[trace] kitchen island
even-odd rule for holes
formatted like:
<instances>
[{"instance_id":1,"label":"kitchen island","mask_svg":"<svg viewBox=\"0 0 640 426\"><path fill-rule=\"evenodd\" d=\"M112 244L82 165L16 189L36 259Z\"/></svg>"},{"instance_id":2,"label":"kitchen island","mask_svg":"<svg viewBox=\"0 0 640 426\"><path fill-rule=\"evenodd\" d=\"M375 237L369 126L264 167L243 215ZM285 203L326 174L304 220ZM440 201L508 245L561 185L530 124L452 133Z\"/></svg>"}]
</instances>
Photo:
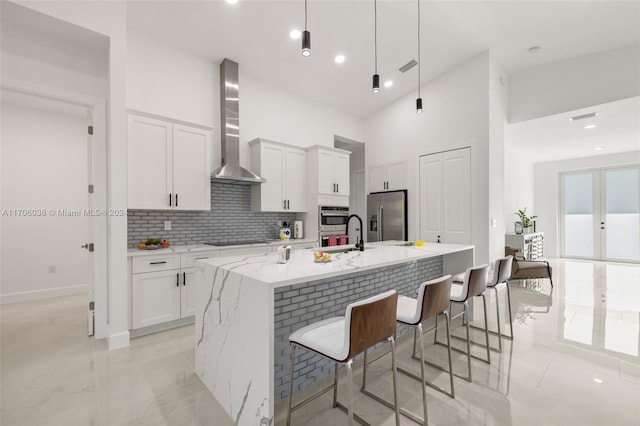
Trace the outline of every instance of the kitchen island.
<instances>
[{"instance_id":1,"label":"kitchen island","mask_svg":"<svg viewBox=\"0 0 640 426\"><path fill-rule=\"evenodd\" d=\"M277 253L239 257L223 257L198 261L197 296L195 337L196 373L238 425L272 425L275 403L287 396L289 361L288 335L298 328L329 317L343 315L348 303L394 288L403 295L413 295L421 282L449 273L461 272L474 263L474 247L469 245L425 243L423 247L405 246L398 242L367 243L365 252L355 251L333 254L330 263L314 263L313 252L308 250L293 250L288 264L277 264ZM294 392L334 372L333 364L316 355L302 351L297 359L294 377Z\"/></svg>"}]
</instances>

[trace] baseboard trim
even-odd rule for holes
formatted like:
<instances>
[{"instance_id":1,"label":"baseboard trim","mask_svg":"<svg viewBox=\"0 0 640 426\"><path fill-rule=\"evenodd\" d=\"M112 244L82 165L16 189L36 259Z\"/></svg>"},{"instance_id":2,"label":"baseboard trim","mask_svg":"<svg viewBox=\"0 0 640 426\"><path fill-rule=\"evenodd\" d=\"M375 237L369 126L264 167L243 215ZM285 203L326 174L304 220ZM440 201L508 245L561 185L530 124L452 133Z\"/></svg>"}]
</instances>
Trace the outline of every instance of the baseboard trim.
<instances>
[{"instance_id":1,"label":"baseboard trim","mask_svg":"<svg viewBox=\"0 0 640 426\"><path fill-rule=\"evenodd\" d=\"M128 330L121 332L108 335L108 349L113 350L122 348L130 346L130 335Z\"/></svg>"},{"instance_id":2,"label":"baseboard trim","mask_svg":"<svg viewBox=\"0 0 640 426\"><path fill-rule=\"evenodd\" d=\"M61 287L49 289L36 290L4 294L0 295L0 304L16 303L28 301L44 299L63 296L86 293L88 292L88 285L77 285L75 286Z\"/></svg>"},{"instance_id":3,"label":"baseboard trim","mask_svg":"<svg viewBox=\"0 0 640 426\"><path fill-rule=\"evenodd\" d=\"M141 328L135 329L130 330L130 334L131 338L134 338L179 327L195 323L195 315L171 321L164 323L154 325Z\"/></svg>"}]
</instances>

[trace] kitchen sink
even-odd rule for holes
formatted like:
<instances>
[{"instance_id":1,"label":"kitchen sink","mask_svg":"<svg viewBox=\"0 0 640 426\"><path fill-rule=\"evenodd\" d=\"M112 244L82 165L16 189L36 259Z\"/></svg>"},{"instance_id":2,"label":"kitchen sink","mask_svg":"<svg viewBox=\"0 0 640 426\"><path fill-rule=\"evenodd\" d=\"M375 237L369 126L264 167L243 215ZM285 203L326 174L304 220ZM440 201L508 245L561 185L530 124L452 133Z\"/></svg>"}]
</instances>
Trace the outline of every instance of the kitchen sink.
<instances>
[{"instance_id":1,"label":"kitchen sink","mask_svg":"<svg viewBox=\"0 0 640 426\"><path fill-rule=\"evenodd\" d=\"M360 251L359 248L353 247L336 246L332 247L323 247L318 249L314 249L314 251L321 251L324 253L344 253L356 251ZM366 247L365 245L365 251L366 251L374 249L374 247Z\"/></svg>"}]
</instances>

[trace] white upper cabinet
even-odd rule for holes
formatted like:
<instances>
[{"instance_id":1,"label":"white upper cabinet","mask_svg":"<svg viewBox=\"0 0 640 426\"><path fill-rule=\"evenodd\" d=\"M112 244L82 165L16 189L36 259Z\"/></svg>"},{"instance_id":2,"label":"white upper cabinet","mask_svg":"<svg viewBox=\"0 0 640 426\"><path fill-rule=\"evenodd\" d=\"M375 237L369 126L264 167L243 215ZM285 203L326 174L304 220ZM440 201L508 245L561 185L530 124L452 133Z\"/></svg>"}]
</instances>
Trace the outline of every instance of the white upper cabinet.
<instances>
[{"instance_id":1,"label":"white upper cabinet","mask_svg":"<svg viewBox=\"0 0 640 426\"><path fill-rule=\"evenodd\" d=\"M369 168L369 192L379 192L384 191L406 189L406 177L407 173L405 161L396 161L374 165Z\"/></svg>"},{"instance_id":2,"label":"white upper cabinet","mask_svg":"<svg viewBox=\"0 0 640 426\"><path fill-rule=\"evenodd\" d=\"M317 193L325 195L336 195L349 196L350 188L349 181L350 159L348 151L320 147L315 146L308 149L311 155L310 159L313 163L309 169L312 174L317 169Z\"/></svg>"},{"instance_id":3,"label":"white upper cabinet","mask_svg":"<svg viewBox=\"0 0 640 426\"><path fill-rule=\"evenodd\" d=\"M129 114L128 144L129 148L128 174L128 207L132 209L167 209L190 210L210 210L210 130L173 123L169 121Z\"/></svg>"},{"instance_id":4,"label":"white upper cabinet","mask_svg":"<svg viewBox=\"0 0 640 426\"><path fill-rule=\"evenodd\" d=\"M261 139L256 139L249 142L251 155L251 169L267 180L265 183L253 185L251 189L252 197L252 210L257 211L286 212L306 212L306 197L307 184L306 173L306 151L296 147Z\"/></svg>"}]
</instances>

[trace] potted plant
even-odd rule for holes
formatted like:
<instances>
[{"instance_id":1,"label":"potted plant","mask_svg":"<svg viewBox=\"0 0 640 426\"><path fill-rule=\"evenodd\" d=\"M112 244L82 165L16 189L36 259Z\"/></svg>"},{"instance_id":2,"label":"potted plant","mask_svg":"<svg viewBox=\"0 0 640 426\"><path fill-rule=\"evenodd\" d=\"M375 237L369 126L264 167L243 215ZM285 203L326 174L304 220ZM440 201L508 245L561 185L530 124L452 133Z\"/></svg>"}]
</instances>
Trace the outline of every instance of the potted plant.
<instances>
[{"instance_id":1,"label":"potted plant","mask_svg":"<svg viewBox=\"0 0 640 426\"><path fill-rule=\"evenodd\" d=\"M527 216L526 212L527 208L526 207L522 209L515 213L521 220L515 223L515 234L521 234L523 233L528 234L532 232L534 225L534 220L538 217L535 215Z\"/></svg>"}]
</instances>

